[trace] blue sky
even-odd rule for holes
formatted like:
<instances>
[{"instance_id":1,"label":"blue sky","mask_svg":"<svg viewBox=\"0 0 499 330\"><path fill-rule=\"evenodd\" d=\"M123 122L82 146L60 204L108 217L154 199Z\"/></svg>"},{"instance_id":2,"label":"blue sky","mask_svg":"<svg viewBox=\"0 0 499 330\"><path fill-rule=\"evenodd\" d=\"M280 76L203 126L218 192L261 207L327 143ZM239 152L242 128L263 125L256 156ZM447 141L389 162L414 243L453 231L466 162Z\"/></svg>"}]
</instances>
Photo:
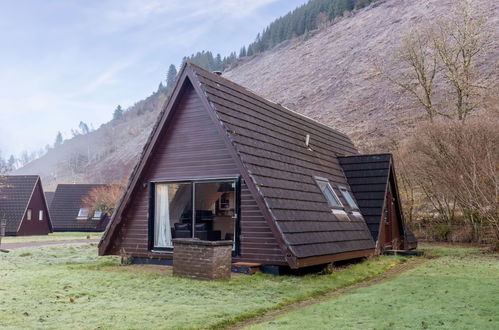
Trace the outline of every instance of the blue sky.
<instances>
[{"instance_id":1,"label":"blue sky","mask_svg":"<svg viewBox=\"0 0 499 330\"><path fill-rule=\"evenodd\" d=\"M271 21L306 2L305 0L66 0L0 1L0 152L5 159L11 154L19 155L23 150L36 150L48 144L53 144L57 131L61 131L66 139L70 136L70 130L77 127L80 119L96 127L111 119L114 108L119 104L126 108L155 91L160 81L164 79L170 62L178 66L182 57L203 49L225 55L254 40L255 36Z\"/></svg>"}]
</instances>

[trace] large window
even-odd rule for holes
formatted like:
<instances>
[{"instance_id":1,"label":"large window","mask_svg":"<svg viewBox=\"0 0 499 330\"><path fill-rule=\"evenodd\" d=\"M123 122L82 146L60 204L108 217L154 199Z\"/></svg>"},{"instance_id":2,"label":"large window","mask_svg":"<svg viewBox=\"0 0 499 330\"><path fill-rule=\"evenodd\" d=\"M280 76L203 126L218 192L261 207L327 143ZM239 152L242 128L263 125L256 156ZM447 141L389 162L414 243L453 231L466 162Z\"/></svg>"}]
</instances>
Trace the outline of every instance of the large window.
<instances>
[{"instance_id":1,"label":"large window","mask_svg":"<svg viewBox=\"0 0 499 330\"><path fill-rule=\"evenodd\" d=\"M315 180L320 189L330 206L336 208L343 207L342 203L341 202L330 184L328 179L324 178L316 177L314 177Z\"/></svg>"},{"instance_id":2,"label":"large window","mask_svg":"<svg viewBox=\"0 0 499 330\"><path fill-rule=\"evenodd\" d=\"M216 241L221 240L231 240L235 242L237 211L236 200L236 180L232 179L225 180L211 180L176 183L155 183L153 191L154 210L152 223L153 248L158 249L173 248L173 238L198 238L202 240Z\"/></svg>"}]
</instances>

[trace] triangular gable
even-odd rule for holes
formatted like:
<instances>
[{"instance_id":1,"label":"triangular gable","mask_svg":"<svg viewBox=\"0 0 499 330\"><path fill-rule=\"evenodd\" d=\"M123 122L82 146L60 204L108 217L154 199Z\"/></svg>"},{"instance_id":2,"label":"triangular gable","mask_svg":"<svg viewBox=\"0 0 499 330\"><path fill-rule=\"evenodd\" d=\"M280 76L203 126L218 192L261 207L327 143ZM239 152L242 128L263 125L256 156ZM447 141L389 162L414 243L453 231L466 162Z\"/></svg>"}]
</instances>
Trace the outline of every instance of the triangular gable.
<instances>
[{"instance_id":1,"label":"triangular gable","mask_svg":"<svg viewBox=\"0 0 499 330\"><path fill-rule=\"evenodd\" d=\"M26 209L24 213L17 229L17 234L25 235L29 235L46 234L53 232L52 223L49 209L48 205L43 189L43 188L40 176L35 184L29 199L26 205ZM28 208L36 212L32 213L33 221L28 221L25 216ZM34 220L38 215L36 211L40 211L38 210L43 210L44 217L43 221Z\"/></svg>"},{"instance_id":2,"label":"triangular gable","mask_svg":"<svg viewBox=\"0 0 499 330\"><path fill-rule=\"evenodd\" d=\"M15 233L18 231L32 195L39 180L39 176L33 175L16 175L12 176L0 176L0 218L4 217L7 220L6 233Z\"/></svg>"},{"instance_id":3,"label":"triangular gable","mask_svg":"<svg viewBox=\"0 0 499 330\"><path fill-rule=\"evenodd\" d=\"M186 83L191 83L215 122L240 170L243 177L281 247L288 263L293 267L301 266L299 259L375 249L374 244L362 218L345 214L341 216L334 215L314 181L314 176L326 177L333 183L349 187L337 159L336 155L357 153L352 143L346 136L330 128L264 99L234 83L188 63L182 68L174 91L151 134L120 203L100 244L100 254L104 254L121 219L121 215L154 148L162 128L169 119L171 110L179 100ZM305 145L305 137L308 133L311 137L309 146Z\"/></svg>"}]
</instances>

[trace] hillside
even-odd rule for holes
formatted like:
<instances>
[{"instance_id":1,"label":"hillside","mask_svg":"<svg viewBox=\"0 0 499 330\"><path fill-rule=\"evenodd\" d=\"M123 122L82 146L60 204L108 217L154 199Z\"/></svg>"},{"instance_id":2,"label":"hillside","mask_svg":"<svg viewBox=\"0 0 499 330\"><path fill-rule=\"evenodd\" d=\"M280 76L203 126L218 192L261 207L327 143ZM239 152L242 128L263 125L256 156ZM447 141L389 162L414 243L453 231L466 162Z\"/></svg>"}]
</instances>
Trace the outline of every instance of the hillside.
<instances>
[{"instance_id":1,"label":"hillside","mask_svg":"<svg viewBox=\"0 0 499 330\"><path fill-rule=\"evenodd\" d=\"M373 62L381 59L393 70L400 70L390 60L404 33L422 26L449 10L454 0L382 0L372 5L335 21L327 26L309 33L306 39L299 37L281 44L272 50L238 60L233 68L224 72L224 76L239 83L272 100L345 132L364 150L379 149L380 142L406 135L416 123L419 112L412 101L389 83L374 77ZM33 173L41 174L45 185L50 190L58 183L85 182L109 182L122 180L134 165L166 96L164 92L158 92L130 108L122 121L111 121L92 133L74 138L17 171L18 174ZM497 27L499 20L499 3L487 0L477 0L487 11ZM496 48L484 65L498 62L499 52Z\"/></svg>"},{"instance_id":2,"label":"hillside","mask_svg":"<svg viewBox=\"0 0 499 330\"><path fill-rule=\"evenodd\" d=\"M408 32L419 28L448 11L454 0L385 0L374 4L317 32L306 41L294 40L272 51L260 54L225 73L224 76L239 83L276 102L301 112L321 122L347 133L358 145L366 149L376 149L377 141L391 139L404 135L417 123L416 118L421 114L417 104L389 82L375 76L374 62L382 62L393 71L399 70L392 59L403 35ZM477 0L480 5L487 9L493 27L499 25L499 3L495 1ZM497 47L484 64L488 66L499 61L499 50ZM496 41L499 36L499 30L495 29Z\"/></svg>"}]
</instances>

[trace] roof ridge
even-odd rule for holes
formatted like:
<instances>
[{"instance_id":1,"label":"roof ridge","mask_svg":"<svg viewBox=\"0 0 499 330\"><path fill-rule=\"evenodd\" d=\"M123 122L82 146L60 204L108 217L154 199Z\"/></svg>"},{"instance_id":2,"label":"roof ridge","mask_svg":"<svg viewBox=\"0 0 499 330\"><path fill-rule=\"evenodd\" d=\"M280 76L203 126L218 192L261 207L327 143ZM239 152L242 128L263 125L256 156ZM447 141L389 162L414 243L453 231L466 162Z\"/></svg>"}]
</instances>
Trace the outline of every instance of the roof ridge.
<instances>
[{"instance_id":1,"label":"roof ridge","mask_svg":"<svg viewBox=\"0 0 499 330\"><path fill-rule=\"evenodd\" d=\"M292 114L297 115L325 128L329 131L331 131L344 137L350 140L350 138L344 133L334 128L324 124L315 119L312 118L295 110L289 108L281 104L271 100L258 94L254 91L244 86L226 78L221 75L218 75L190 62L187 62L186 65L192 67L197 70L203 71L203 72L207 73L213 77L224 80L230 84L233 84L241 88L254 95L257 99L259 98L273 105L281 108L287 111Z\"/></svg>"}]
</instances>

